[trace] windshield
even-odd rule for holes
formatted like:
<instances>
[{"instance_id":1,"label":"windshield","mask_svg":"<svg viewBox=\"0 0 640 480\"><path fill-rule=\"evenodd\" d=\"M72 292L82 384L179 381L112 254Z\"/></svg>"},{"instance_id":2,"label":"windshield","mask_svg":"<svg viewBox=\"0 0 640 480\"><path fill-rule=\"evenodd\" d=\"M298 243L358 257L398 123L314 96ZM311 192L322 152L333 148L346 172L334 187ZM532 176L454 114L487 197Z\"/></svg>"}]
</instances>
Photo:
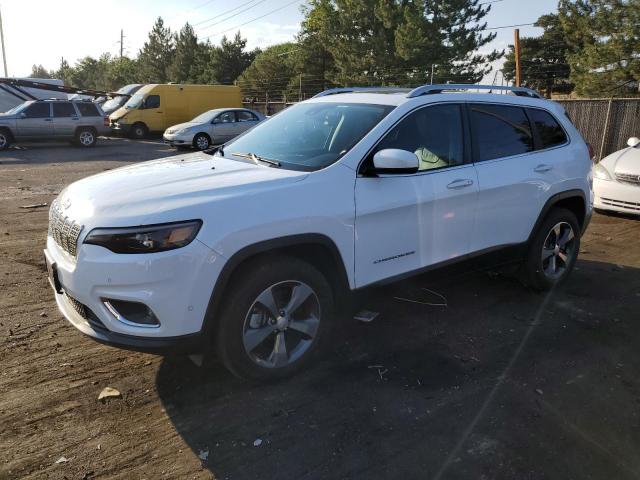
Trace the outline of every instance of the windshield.
<instances>
[{"instance_id":1,"label":"windshield","mask_svg":"<svg viewBox=\"0 0 640 480\"><path fill-rule=\"evenodd\" d=\"M144 99L144 94L140 93L134 95L125 103L124 107L127 109L136 109L140 107Z\"/></svg>"},{"instance_id":2,"label":"windshield","mask_svg":"<svg viewBox=\"0 0 640 480\"><path fill-rule=\"evenodd\" d=\"M356 143L395 107L383 105L327 103L304 103L293 106L276 115L225 146L223 154L232 158L232 152L250 153L280 162L283 168L311 171L320 169L332 164L353 147Z\"/></svg>"},{"instance_id":3,"label":"windshield","mask_svg":"<svg viewBox=\"0 0 640 480\"><path fill-rule=\"evenodd\" d=\"M105 102L104 102L102 106L103 110L114 110L120 107L125 101L128 97L118 95L109 100Z\"/></svg>"},{"instance_id":4,"label":"windshield","mask_svg":"<svg viewBox=\"0 0 640 480\"><path fill-rule=\"evenodd\" d=\"M208 111L199 115L191 120L191 122L196 123L210 123L217 112L218 111Z\"/></svg>"}]
</instances>

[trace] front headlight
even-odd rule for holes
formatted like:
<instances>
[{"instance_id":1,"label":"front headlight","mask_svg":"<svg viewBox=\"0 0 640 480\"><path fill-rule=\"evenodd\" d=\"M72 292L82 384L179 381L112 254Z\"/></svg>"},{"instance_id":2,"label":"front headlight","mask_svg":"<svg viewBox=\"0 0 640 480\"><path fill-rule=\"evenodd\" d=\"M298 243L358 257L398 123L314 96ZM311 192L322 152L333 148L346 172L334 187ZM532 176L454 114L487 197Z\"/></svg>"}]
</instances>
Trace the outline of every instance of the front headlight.
<instances>
[{"instance_id":1,"label":"front headlight","mask_svg":"<svg viewBox=\"0 0 640 480\"><path fill-rule=\"evenodd\" d=\"M197 234L202 224L202 220L193 220L184 222L137 227L115 228L98 228L91 231L85 239L83 243L102 246L116 253L132 254L143 253L151 253L165 251L183 247L191 243Z\"/></svg>"},{"instance_id":2,"label":"front headlight","mask_svg":"<svg viewBox=\"0 0 640 480\"><path fill-rule=\"evenodd\" d=\"M612 180L612 178L609 173L607 169L602 165L600 164L596 164L593 170L594 177L599 179L602 180Z\"/></svg>"},{"instance_id":3,"label":"front headlight","mask_svg":"<svg viewBox=\"0 0 640 480\"><path fill-rule=\"evenodd\" d=\"M189 127L185 128L184 128L176 132L178 134L185 134L191 131L191 128Z\"/></svg>"}]
</instances>

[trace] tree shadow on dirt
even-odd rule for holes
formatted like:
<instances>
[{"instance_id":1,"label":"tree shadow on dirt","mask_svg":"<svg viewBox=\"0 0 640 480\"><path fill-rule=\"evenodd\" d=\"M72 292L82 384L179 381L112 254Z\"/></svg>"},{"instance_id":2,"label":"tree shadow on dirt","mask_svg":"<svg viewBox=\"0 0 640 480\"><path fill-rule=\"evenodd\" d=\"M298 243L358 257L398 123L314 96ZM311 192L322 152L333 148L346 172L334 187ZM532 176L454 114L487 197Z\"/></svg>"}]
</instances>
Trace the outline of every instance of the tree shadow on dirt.
<instances>
[{"instance_id":1,"label":"tree shadow on dirt","mask_svg":"<svg viewBox=\"0 0 640 480\"><path fill-rule=\"evenodd\" d=\"M640 369L640 331L635 324L640 303L640 269L580 260L569 281L550 296L531 292L509 278L474 274L444 278L432 275L365 292L358 306L381 313L372 323L364 324L347 317L340 318L334 344L322 361L289 380L262 386L235 379L219 365L197 369L188 359L168 358L162 362L157 379L157 391L176 430L216 478L417 478L537 478L633 478L640 470L640 439L628 418L636 413L640 390L637 373ZM447 306L424 305L436 302L433 291L445 297Z\"/></svg>"}]
</instances>

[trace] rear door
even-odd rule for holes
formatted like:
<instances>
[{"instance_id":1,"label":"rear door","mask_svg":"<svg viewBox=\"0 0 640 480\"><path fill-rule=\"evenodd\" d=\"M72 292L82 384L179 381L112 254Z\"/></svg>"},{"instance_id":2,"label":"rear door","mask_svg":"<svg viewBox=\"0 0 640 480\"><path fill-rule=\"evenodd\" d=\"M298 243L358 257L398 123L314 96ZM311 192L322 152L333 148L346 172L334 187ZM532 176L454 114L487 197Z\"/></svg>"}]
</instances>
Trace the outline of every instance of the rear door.
<instances>
[{"instance_id":1,"label":"rear door","mask_svg":"<svg viewBox=\"0 0 640 480\"><path fill-rule=\"evenodd\" d=\"M255 114L247 110L236 110L237 123L236 134L242 133L248 130L257 124L259 121Z\"/></svg>"},{"instance_id":2,"label":"rear door","mask_svg":"<svg viewBox=\"0 0 640 480\"><path fill-rule=\"evenodd\" d=\"M76 129L79 124L79 117L74 106L71 102L52 102L53 120L53 126L54 136L59 137L72 137L74 134Z\"/></svg>"},{"instance_id":3,"label":"rear door","mask_svg":"<svg viewBox=\"0 0 640 480\"><path fill-rule=\"evenodd\" d=\"M420 108L404 118L383 138L366 160L360 171L366 172L376 151L391 148L401 149L417 154L421 170L413 174L359 175L356 181L355 193L356 205L355 276L358 287L450 260L469 253L471 246L470 239L473 229L478 188L475 168L468 162L470 145L465 134L467 130L463 106L456 103L444 103Z\"/></svg>"},{"instance_id":4,"label":"rear door","mask_svg":"<svg viewBox=\"0 0 640 480\"><path fill-rule=\"evenodd\" d=\"M51 102L44 102L40 101L32 104L27 107L16 121L16 129L18 137L29 138L45 138L53 135L53 126L51 114Z\"/></svg>"},{"instance_id":5,"label":"rear door","mask_svg":"<svg viewBox=\"0 0 640 480\"><path fill-rule=\"evenodd\" d=\"M474 164L478 174L479 190L476 224L473 236L473 251L479 251L494 247L518 244L527 240L547 198L555 174L553 161L549 161L548 152L535 150L536 138L526 109L521 106L483 103L470 103L468 106L474 146Z\"/></svg>"}]
</instances>

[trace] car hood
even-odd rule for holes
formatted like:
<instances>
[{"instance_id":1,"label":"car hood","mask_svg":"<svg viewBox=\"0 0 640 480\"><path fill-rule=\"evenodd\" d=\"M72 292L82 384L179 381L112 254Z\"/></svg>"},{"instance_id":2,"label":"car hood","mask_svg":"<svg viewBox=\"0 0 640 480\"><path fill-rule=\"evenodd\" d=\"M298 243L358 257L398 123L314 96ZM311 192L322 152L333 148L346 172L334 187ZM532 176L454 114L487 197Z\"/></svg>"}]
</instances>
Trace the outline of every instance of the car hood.
<instances>
[{"instance_id":1,"label":"car hood","mask_svg":"<svg viewBox=\"0 0 640 480\"><path fill-rule=\"evenodd\" d=\"M204 217L214 203L232 197L247 196L249 202L252 195L302 180L309 173L274 168L200 153L193 153L154 161L145 162L109 171L80 180L70 185L60 194L58 202L66 215L82 224L105 227L110 226L117 227L168 222Z\"/></svg>"},{"instance_id":2,"label":"car hood","mask_svg":"<svg viewBox=\"0 0 640 480\"><path fill-rule=\"evenodd\" d=\"M172 130L170 131L176 132L182 129L191 127L200 126L202 125L202 123L196 122L187 122L179 124L171 126L166 130Z\"/></svg>"},{"instance_id":3,"label":"car hood","mask_svg":"<svg viewBox=\"0 0 640 480\"><path fill-rule=\"evenodd\" d=\"M125 116L130 110L126 109L123 105L114 111L109 115L109 119L112 121L116 121Z\"/></svg>"},{"instance_id":4,"label":"car hood","mask_svg":"<svg viewBox=\"0 0 640 480\"><path fill-rule=\"evenodd\" d=\"M636 147L629 147L612 154L603 159L601 163L608 168L611 172L633 174L640 175L640 148Z\"/></svg>"}]
</instances>

